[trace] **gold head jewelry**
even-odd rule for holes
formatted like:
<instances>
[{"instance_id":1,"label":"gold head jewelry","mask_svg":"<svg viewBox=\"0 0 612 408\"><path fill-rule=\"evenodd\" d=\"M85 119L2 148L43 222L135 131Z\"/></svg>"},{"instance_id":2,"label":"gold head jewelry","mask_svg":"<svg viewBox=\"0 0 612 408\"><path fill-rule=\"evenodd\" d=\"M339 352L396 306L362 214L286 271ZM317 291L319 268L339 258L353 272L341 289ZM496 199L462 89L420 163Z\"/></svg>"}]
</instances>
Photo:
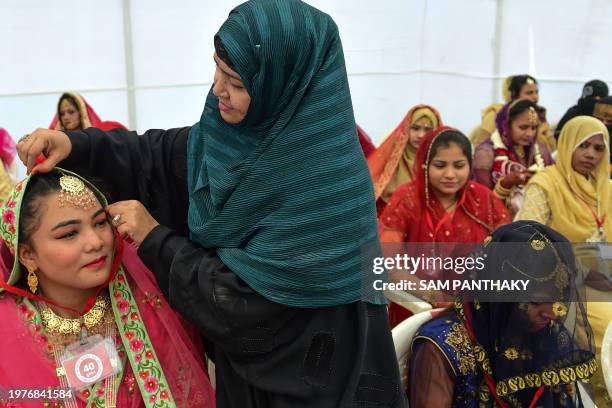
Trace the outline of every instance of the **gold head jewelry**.
<instances>
[{"instance_id":1,"label":"gold head jewelry","mask_svg":"<svg viewBox=\"0 0 612 408\"><path fill-rule=\"evenodd\" d=\"M31 292L35 294L38 288L38 280L37 276L35 272L35 268L33 267L27 267L28 273L27 280L28 288L29 286Z\"/></svg>"},{"instance_id":2,"label":"gold head jewelry","mask_svg":"<svg viewBox=\"0 0 612 408\"><path fill-rule=\"evenodd\" d=\"M526 80L526 84L532 85L535 84L535 81L531 78L528 77Z\"/></svg>"},{"instance_id":3,"label":"gold head jewelry","mask_svg":"<svg viewBox=\"0 0 612 408\"><path fill-rule=\"evenodd\" d=\"M68 98L63 98L60 105L60 109L66 109L74 105Z\"/></svg>"},{"instance_id":4,"label":"gold head jewelry","mask_svg":"<svg viewBox=\"0 0 612 408\"><path fill-rule=\"evenodd\" d=\"M98 202L97 198L91 190L85 186L82 180L70 175L62 175L60 181L61 190L59 196L59 206L60 208L68 205L81 210L87 210L95 207Z\"/></svg>"},{"instance_id":5,"label":"gold head jewelry","mask_svg":"<svg viewBox=\"0 0 612 408\"><path fill-rule=\"evenodd\" d=\"M508 259L504 260L502 266L502 271L507 267L511 268L522 275L534 280L535 281L541 283L554 279L554 285L561 293L570 283L570 273L567 266L562 261L557 251L550 240L547 237L540 234L540 239L534 239L530 241L532 249L538 251L542 251L546 246L547 243L554 254L556 262L555 267L548 275L542 276L537 276L531 275L517 267Z\"/></svg>"},{"instance_id":6,"label":"gold head jewelry","mask_svg":"<svg viewBox=\"0 0 612 408\"><path fill-rule=\"evenodd\" d=\"M532 124L537 124L538 122L538 116L536 111L534 107L532 106L528 108L529 122Z\"/></svg>"},{"instance_id":7,"label":"gold head jewelry","mask_svg":"<svg viewBox=\"0 0 612 408\"><path fill-rule=\"evenodd\" d=\"M43 325L45 329L48 333L64 335L73 334L79 334L81 331L81 319L77 318L66 318L56 315L47 305L41 310L40 314ZM91 329L99 325L102 321L108 308L110 302L105 296L99 296L94 305L83 317L83 321L87 329Z\"/></svg>"}]
</instances>

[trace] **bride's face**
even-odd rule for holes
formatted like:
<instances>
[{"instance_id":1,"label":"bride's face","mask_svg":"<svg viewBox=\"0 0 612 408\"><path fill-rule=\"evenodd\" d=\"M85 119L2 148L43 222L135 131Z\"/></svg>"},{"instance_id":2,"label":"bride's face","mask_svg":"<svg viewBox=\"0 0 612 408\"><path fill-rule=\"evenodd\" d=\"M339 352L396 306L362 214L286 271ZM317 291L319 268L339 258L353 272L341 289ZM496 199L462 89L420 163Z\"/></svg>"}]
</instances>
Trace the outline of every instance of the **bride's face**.
<instances>
[{"instance_id":1,"label":"bride's face","mask_svg":"<svg viewBox=\"0 0 612 408\"><path fill-rule=\"evenodd\" d=\"M92 208L86 209L77 208L69 205L59 206L59 193L53 193L38 199L38 228L32 233L28 243L19 245L19 257L22 264L27 267L34 267L43 293L52 286L87 290L101 285L108 279L112 263L114 236L105 211L99 203Z\"/></svg>"}]
</instances>

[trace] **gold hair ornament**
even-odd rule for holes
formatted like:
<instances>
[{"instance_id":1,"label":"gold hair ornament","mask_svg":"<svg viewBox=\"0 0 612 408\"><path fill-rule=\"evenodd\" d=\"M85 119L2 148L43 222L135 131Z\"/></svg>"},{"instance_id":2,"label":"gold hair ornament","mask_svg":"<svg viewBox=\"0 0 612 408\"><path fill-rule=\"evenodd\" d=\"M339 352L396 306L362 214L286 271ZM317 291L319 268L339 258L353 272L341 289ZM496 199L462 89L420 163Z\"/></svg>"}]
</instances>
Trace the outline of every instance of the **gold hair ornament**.
<instances>
[{"instance_id":1,"label":"gold hair ornament","mask_svg":"<svg viewBox=\"0 0 612 408\"><path fill-rule=\"evenodd\" d=\"M98 202L97 198L91 190L85 186L82 180L70 175L63 175L60 180L61 191L59 195L59 206L60 208L68 205L81 210L87 210L95 207Z\"/></svg>"},{"instance_id":2,"label":"gold hair ornament","mask_svg":"<svg viewBox=\"0 0 612 408\"><path fill-rule=\"evenodd\" d=\"M528 108L529 122L532 124L537 124L538 122L538 116L536 111L534 107L532 106Z\"/></svg>"}]
</instances>

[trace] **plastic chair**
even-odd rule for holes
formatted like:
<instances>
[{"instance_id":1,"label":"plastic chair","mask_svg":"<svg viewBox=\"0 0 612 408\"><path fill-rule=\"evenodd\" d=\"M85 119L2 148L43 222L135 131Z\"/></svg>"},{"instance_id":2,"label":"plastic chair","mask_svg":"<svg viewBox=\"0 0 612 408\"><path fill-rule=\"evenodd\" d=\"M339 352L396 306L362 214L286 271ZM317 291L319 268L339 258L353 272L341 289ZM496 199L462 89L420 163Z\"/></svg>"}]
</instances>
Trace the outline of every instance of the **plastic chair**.
<instances>
[{"instance_id":1,"label":"plastic chair","mask_svg":"<svg viewBox=\"0 0 612 408\"><path fill-rule=\"evenodd\" d=\"M392 330L392 335L395 348L396 356L399 365L401 381L403 390L406 390L408 382L408 370L407 363L410 356L412 340L419 328L425 323L435 317L438 313L445 309L434 309L415 314L402 322Z\"/></svg>"},{"instance_id":2,"label":"plastic chair","mask_svg":"<svg viewBox=\"0 0 612 408\"><path fill-rule=\"evenodd\" d=\"M602 341L601 360L603 376L604 376L606 387L609 395L612 399L612 321L608 325Z\"/></svg>"},{"instance_id":3,"label":"plastic chair","mask_svg":"<svg viewBox=\"0 0 612 408\"><path fill-rule=\"evenodd\" d=\"M579 380L575 383L577 384L578 392L580 393L580 397L584 408L597 408L597 406L594 402L582 383Z\"/></svg>"},{"instance_id":4,"label":"plastic chair","mask_svg":"<svg viewBox=\"0 0 612 408\"><path fill-rule=\"evenodd\" d=\"M416 314L426 311L431 310L432 308L431 304L407 292L398 290L386 290L385 295L387 299L409 310L413 313Z\"/></svg>"}]
</instances>

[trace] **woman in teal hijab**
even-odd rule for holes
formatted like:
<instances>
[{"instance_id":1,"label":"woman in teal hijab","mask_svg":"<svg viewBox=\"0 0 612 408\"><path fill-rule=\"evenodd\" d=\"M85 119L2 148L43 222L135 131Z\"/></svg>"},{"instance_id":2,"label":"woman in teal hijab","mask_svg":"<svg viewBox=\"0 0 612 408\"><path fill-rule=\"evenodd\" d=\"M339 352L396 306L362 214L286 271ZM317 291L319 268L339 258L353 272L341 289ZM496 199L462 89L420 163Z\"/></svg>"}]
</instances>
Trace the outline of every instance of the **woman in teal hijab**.
<instances>
[{"instance_id":1,"label":"woman in teal hijab","mask_svg":"<svg viewBox=\"0 0 612 408\"><path fill-rule=\"evenodd\" d=\"M369 257L379 253L373 190L367 166L358 142L343 54L336 24L329 16L298 0L252 0L234 9L215 37L215 83L208 95L200 121L190 128L149 131L140 136L119 129L106 133L94 128L76 132L36 131L18 145L20 156L31 171L47 171L61 160L61 166L104 180L116 203L107 208L119 228L139 245L138 255L156 275L159 284L173 307L199 326L207 341L213 343L217 375L217 394L219 407L269 407L404 406L383 297L372 290ZM43 163L35 161L41 152L47 157Z\"/></svg>"}]
</instances>

